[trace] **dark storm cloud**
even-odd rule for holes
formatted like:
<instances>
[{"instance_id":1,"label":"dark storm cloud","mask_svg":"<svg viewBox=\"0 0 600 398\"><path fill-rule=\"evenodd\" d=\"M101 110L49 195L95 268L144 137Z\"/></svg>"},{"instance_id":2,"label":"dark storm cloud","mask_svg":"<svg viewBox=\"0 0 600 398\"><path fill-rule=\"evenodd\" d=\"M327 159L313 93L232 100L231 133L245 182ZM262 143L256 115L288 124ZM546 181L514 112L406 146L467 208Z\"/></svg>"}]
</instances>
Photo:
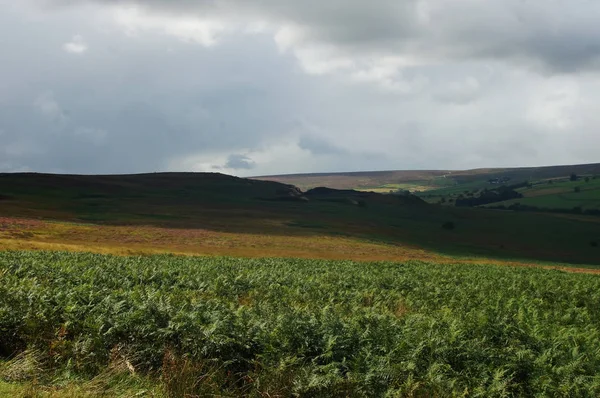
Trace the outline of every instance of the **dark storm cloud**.
<instances>
[{"instance_id":1,"label":"dark storm cloud","mask_svg":"<svg viewBox=\"0 0 600 398\"><path fill-rule=\"evenodd\" d=\"M328 1L306 0L134 1L0 0L0 170L24 170L96 173L114 173L171 170L221 171L249 175L304 172L415 168L454 168L589 162L597 160L600 82L597 76L600 3L580 0L402 0L334 0Z\"/></svg>"},{"instance_id":2,"label":"dark storm cloud","mask_svg":"<svg viewBox=\"0 0 600 398\"><path fill-rule=\"evenodd\" d=\"M293 31L292 45L300 47L327 44L349 53L361 52L369 56L390 54L405 55L431 61L479 59L501 59L508 62L523 63L550 71L571 72L582 70L597 70L600 66L600 26L597 22L600 17L600 3L587 0L462 0L456 1L434 0L377 0L366 2L362 0L299 1L293 0L234 0L212 1L172 0L96 0L106 4L137 4L148 10L175 14L194 13L200 16L227 19L268 21L278 27L287 27ZM74 4L60 0L55 0L57 4Z\"/></svg>"},{"instance_id":3,"label":"dark storm cloud","mask_svg":"<svg viewBox=\"0 0 600 398\"><path fill-rule=\"evenodd\" d=\"M154 171L167 169L171 160L188 154L243 150L260 144L289 126L297 108L302 108L301 96L295 95L301 79L293 80L284 65L290 61L278 57L277 51L264 36L252 36L248 42L233 38L218 48L207 50L202 47L155 35L149 41L125 36L119 31L99 31L85 26L86 10L75 9L50 14L25 29L17 11L8 8L8 12L0 12L1 49L7 56L0 71L0 166L4 170L27 169L63 172L105 173ZM65 43L72 44L74 36L79 46L85 41L88 50L84 51L79 47L64 47ZM264 70L265 63L280 67Z\"/></svg>"}]
</instances>

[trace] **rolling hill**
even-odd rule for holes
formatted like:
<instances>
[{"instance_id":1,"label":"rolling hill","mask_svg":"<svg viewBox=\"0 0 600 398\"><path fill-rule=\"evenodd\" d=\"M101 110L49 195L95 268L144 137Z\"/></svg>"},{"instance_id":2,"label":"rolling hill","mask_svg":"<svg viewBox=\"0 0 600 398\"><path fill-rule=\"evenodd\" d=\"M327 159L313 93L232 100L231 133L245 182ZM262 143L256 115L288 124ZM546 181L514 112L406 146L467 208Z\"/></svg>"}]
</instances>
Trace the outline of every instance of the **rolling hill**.
<instances>
[{"instance_id":1,"label":"rolling hill","mask_svg":"<svg viewBox=\"0 0 600 398\"><path fill-rule=\"evenodd\" d=\"M254 179L277 182L295 185L302 189L308 189L320 186L325 186L338 189L354 189L378 191L386 193L400 189L407 189L413 191L425 191L465 184L485 182L490 179L504 177L514 181L521 181L570 176L571 172L581 175L600 174L600 163L594 164L570 165L539 167L500 168L485 168L469 170L407 170L339 173L320 173L283 175L252 177Z\"/></svg>"},{"instance_id":2,"label":"rolling hill","mask_svg":"<svg viewBox=\"0 0 600 398\"><path fill-rule=\"evenodd\" d=\"M576 390L583 396L597 396L599 292L600 256L600 218L501 211L430 204L413 194L386 195L355 190L318 187L303 191L290 184L237 178L221 174L185 173L97 176L34 174L0 174L0 396L104 397L109 396L369 396L376 395L427 396L459 395L471 390L482 396L527 396L539 391L548 396Z\"/></svg>"},{"instance_id":3,"label":"rolling hill","mask_svg":"<svg viewBox=\"0 0 600 398\"><path fill-rule=\"evenodd\" d=\"M170 173L100 176L26 174L0 174L0 217L11 218L0 224L0 238L8 248L17 240L23 244L56 244L117 245L126 240L154 247L176 246L183 251L193 250L197 253L229 252L236 250L278 256L313 256L319 251L323 256L362 257L377 258L396 258L399 247L415 253L456 256L481 256L508 259L520 259L592 264L600 264L599 248L591 244L600 241L600 225L596 217L568 218L550 214L527 214L483 209L461 208L431 205L412 195L384 195L351 190L315 189L304 192L292 185L208 173ZM17 220L38 220L33 223Z\"/></svg>"}]
</instances>

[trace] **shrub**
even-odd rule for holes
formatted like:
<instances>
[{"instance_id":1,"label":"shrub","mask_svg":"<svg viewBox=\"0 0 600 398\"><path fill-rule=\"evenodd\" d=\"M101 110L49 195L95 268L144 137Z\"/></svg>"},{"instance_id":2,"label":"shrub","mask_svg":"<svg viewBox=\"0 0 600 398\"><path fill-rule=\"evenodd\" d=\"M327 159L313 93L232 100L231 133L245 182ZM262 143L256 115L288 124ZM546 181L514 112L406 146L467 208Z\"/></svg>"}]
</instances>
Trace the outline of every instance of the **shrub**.
<instances>
[{"instance_id":1,"label":"shrub","mask_svg":"<svg viewBox=\"0 0 600 398\"><path fill-rule=\"evenodd\" d=\"M112 384L98 384L98 377L113 371L125 373L114 385L141 380L159 384L166 397L199 396L416 397L462 396L472 392L472 396L600 396L600 279L595 276L524 267L508 267L408 261L402 263L277 259L193 258L173 255L122 257L74 253L4 252L0 254L0 341L11 335L27 344L13 355L14 360L0 364L0 379L33 383L47 368L49 381L61 384L68 377L93 384L100 393L91 395L76 393L63 396L138 396L142 394L114 394ZM81 360L98 366L92 374L81 372Z\"/></svg>"},{"instance_id":2,"label":"shrub","mask_svg":"<svg viewBox=\"0 0 600 398\"><path fill-rule=\"evenodd\" d=\"M454 230L456 226L455 227L455 223L451 221L448 221L442 224L442 228L448 230Z\"/></svg>"}]
</instances>

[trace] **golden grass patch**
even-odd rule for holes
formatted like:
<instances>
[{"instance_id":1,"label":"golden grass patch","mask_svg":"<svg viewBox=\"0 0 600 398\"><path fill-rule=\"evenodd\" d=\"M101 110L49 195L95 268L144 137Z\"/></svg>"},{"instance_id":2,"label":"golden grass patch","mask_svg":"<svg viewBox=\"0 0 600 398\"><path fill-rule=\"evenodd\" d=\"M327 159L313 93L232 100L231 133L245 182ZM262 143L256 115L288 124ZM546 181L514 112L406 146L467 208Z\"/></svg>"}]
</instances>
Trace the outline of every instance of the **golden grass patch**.
<instances>
[{"instance_id":1,"label":"golden grass patch","mask_svg":"<svg viewBox=\"0 0 600 398\"><path fill-rule=\"evenodd\" d=\"M479 264L483 263L512 266L534 266L580 273L600 273L600 270L584 268L567 267L558 265L541 265L535 262L474 258L459 258L447 256L411 245L400 244L396 245L370 242L356 238L321 235L292 235L220 232L206 229L165 228L150 226L118 226L81 224L66 222L32 220L2 217L0 221L0 250L39 250L85 252L120 255L145 255L171 253L180 255L223 256L257 258L272 257L333 260L376 261L406 261L410 260L433 261L439 263L454 263L458 261L468 264Z\"/></svg>"}]
</instances>

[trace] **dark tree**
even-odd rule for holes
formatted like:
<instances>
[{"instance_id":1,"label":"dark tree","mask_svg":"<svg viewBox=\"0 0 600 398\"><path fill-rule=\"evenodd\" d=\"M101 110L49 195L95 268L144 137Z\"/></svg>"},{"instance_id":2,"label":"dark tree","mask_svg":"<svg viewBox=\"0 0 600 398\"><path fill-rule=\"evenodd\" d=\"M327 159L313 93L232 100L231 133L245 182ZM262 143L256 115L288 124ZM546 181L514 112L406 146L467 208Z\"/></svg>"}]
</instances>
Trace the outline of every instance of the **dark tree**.
<instances>
[{"instance_id":1,"label":"dark tree","mask_svg":"<svg viewBox=\"0 0 600 398\"><path fill-rule=\"evenodd\" d=\"M577 187L574 187L574 192L578 193L579 191L580 193L581 189L578 185Z\"/></svg>"},{"instance_id":2,"label":"dark tree","mask_svg":"<svg viewBox=\"0 0 600 398\"><path fill-rule=\"evenodd\" d=\"M524 196L519 192L513 189L505 186L502 186L493 190L489 190L481 193L479 196L475 197L474 196L465 198L465 197L461 195L456 200L456 207L471 207L509 200L514 199L521 198Z\"/></svg>"},{"instance_id":3,"label":"dark tree","mask_svg":"<svg viewBox=\"0 0 600 398\"><path fill-rule=\"evenodd\" d=\"M573 172L570 176L570 181L576 181L578 180L578 176L574 173Z\"/></svg>"}]
</instances>

